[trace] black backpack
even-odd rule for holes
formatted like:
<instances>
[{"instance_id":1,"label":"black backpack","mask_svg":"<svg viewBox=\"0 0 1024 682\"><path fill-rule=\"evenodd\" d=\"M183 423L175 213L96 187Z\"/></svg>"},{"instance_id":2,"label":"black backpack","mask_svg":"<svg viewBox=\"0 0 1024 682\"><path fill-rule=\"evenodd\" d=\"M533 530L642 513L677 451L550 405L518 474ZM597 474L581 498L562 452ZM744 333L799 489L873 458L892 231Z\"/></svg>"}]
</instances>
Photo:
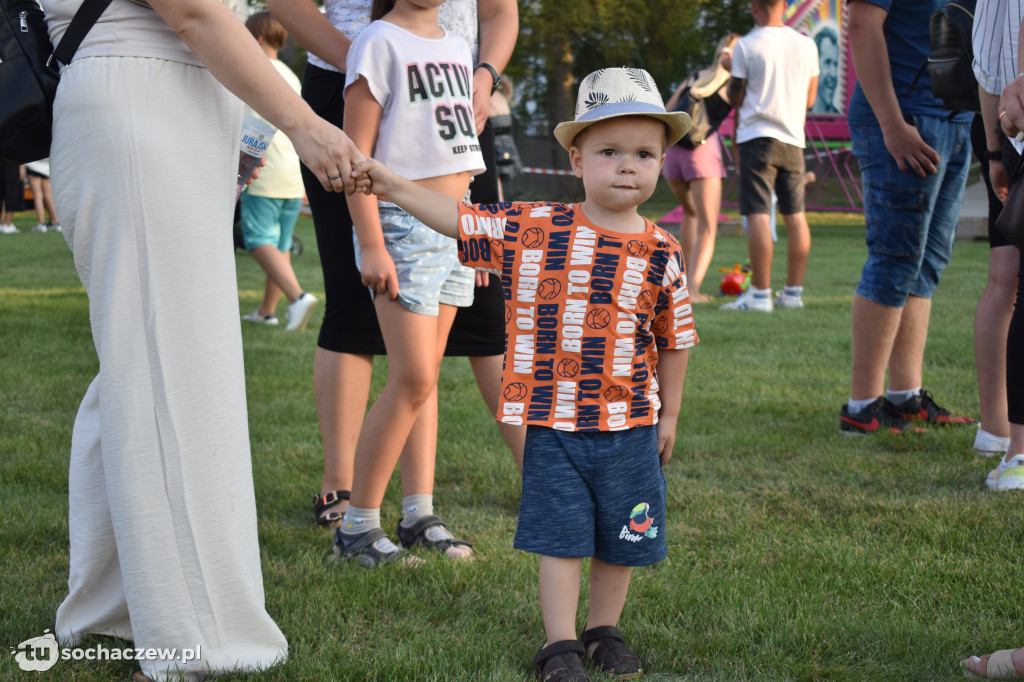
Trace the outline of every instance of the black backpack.
<instances>
[{"instance_id":1,"label":"black backpack","mask_svg":"<svg viewBox=\"0 0 1024 682\"><path fill-rule=\"evenodd\" d=\"M685 88L680 95L675 110L687 112L691 119L691 128L676 144L690 150L695 149L705 142L707 138L719 128L731 111L731 105L720 95L721 89L705 98L698 97L691 94L690 88Z\"/></svg>"},{"instance_id":2,"label":"black backpack","mask_svg":"<svg viewBox=\"0 0 1024 682\"><path fill-rule=\"evenodd\" d=\"M56 52L50 43L42 9L36 0L0 0L0 118L0 160L19 164L42 159L49 155L52 121L52 106L59 79L59 65L68 63L82 40L111 0L86 0L73 19Z\"/></svg>"},{"instance_id":3,"label":"black backpack","mask_svg":"<svg viewBox=\"0 0 1024 682\"><path fill-rule=\"evenodd\" d=\"M972 68L973 57L972 34L976 0L951 0L931 15L929 24L931 53L927 65L933 94L942 101L945 108L956 111L980 111L978 84Z\"/></svg>"}]
</instances>

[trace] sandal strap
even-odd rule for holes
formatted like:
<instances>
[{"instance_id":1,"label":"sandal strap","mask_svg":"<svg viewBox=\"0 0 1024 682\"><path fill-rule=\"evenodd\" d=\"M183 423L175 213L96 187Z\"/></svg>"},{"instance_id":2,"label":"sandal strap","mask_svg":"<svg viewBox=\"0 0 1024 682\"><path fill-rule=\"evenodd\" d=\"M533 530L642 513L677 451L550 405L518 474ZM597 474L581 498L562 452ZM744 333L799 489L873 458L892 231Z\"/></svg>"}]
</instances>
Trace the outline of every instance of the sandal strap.
<instances>
[{"instance_id":1,"label":"sandal strap","mask_svg":"<svg viewBox=\"0 0 1024 682\"><path fill-rule=\"evenodd\" d=\"M422 545L431 549L445 552L452 547L466 547L472 550L472 544L457 538L447 538L439 540L431 540L426 537L427 529L437 526L447 529L446 524L438 517L434 515L427 515L417 519L409 526L403 526L399 520L397 533L402 546L408 548L418 545Z\"/></svg>"},{"instance_id":2,"label":"sandal strap","mask_svg":"<svg viewBox=\"0 0 1024 682\"><path fill-rule=\"evenodd\" d=\"M590 644L601 639L612 639L620 642L624 642L622 632L615 626L598 626L588 630L584 630L581 634L581 640L585 648L589 648Z\"/></svg>"},{"instance_id":3,"label":"sandal strap","mask_svg":"<svg viewBox=\"0 0 1024 682\"><path fill-rule=\"evenodd\" d=\"M621 677L631 677L642 673L641 662L624 643L621 632L614 626L599 626L580 633L585 649L590 650L591 644L596 644L590 657L604 672Z\"/></svg>"},{"instance_id":4,"label":"sandal strap","mask_svg":"<svg viewBox=\"0 0 1024 682\"><path fill-rule=\"evenodd\" d=\"M336 559L358 559L360 563L369 568L374 568L383 564L401 560L402 558L410 556L406 550L399 548L396 552L385 553L373 545L378 540L387 536L384 530L378 527L351 538L349 543L344 542L345 535L340 528L335 531L334 547Z\"/></svg>"},{"instance_id":5,"label":"sandal strap","mask_svg":"<svg viewBox=\"0 0 1024 682\"><path fill-rule=\"evenodd\" d=\"M337 511L327 512L329 508L339 503L350 499L350 490L335 490L324 494L314 496L313 505L315 519L318 524L326 527L338 521L342 520L343 514Z\"/></svg>"},{"instance_id":6,"label":"sandal strap","mask_svg":"<svg viewBox=\"0 0 1024 682\"><path fill-rule=\"evenodd\" d=\"M561 640L539 650L533 659L534 664L540 667L549 659L560 654L571 653L581 656L585 654L585 649L583 644L578 640Z\"/></svg>"}]
</instances>

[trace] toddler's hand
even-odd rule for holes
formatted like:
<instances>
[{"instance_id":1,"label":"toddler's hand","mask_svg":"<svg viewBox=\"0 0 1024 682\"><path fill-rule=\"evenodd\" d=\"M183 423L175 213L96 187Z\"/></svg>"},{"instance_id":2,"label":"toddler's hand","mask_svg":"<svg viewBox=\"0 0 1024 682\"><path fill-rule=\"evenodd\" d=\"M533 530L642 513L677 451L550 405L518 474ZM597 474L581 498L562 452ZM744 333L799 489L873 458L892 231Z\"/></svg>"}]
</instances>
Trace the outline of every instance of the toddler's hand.
<instances>
[{"instance_id":1,"label":"toddler's hand","mask_svg":"<svg viewBox=\"0 0 1024 682\"><path fill-rule=\"evenodd\" d=\"M375 195L382 199L387 201L387 193L392 187L393 173L384 165L372 158L368 158L354 166L353 174L357 190L369 195Z\"/></svg>"},{"instance_id":2,"label":"toddler's hand","mask_svg":"<svg viewBox=\"0 0 1024 682\"><path fill-rule=\"evenodd\" d=\"M671 458L676 432L677 418L659 415L659 420L657 426L658 448L662 468L668 463Z\"/></svg>"}]
</instances>

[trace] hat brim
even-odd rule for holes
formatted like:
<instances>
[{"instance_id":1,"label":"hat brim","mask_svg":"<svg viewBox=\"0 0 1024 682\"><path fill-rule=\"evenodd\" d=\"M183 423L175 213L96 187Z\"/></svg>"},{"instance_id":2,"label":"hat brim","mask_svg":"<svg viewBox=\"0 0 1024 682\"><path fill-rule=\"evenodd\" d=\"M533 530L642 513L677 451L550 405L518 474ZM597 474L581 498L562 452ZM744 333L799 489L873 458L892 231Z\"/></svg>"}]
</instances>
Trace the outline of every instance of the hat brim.
<instances>
[{"instance_id":1,"label":"hat brim","mask_svg":"<svg viewBox=\"0 0 1024 682\"><path fill-rule=\"evenodd\" d=\"M668 127L667 145L672 145L679 141L691 128L691 119L686 112L667 112L656 106L635 102L622 102L605 105L583 115L573 121L559 123L554 130L554 135L559 143L568 151L576 137L587 127L601 121L626 116L641 116L654 118L663 122Z\"/></svg>"}]
</instances>

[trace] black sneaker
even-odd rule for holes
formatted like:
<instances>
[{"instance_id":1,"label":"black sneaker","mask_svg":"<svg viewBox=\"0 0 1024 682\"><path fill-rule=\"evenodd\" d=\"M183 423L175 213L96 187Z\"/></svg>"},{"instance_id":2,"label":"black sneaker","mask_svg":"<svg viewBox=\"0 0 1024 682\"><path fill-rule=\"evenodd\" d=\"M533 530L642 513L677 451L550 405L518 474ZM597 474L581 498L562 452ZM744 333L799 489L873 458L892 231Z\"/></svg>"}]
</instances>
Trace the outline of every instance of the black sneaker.
<instances>
[{"instance_id":1,"label":"black sneaker","mask_svg":"<svg viewBox=\"0 0 1024 682\"><path fill-rule=\"evenodd\" d=\"M933 399L927 391L922 390L918 396L913 397L902 403L892 405L898 414L908 421L920 421L937 425L973 425L979 422L971 417L952 415L949 411L936 404Z\"/></svg>"},{"instance_id":2,"label":"black sneaker","mask_svg":"<svg viewBox=\"0 0 1024 682\"><path fill-rule=\"evenodd\" d=\"M899 433L909 430L922 431L926 429L914 428L894 409L893 404L884 397L880 397L864 408L859 413L853 414L849 413L847 403L841 407L840 431L844 433L859 435L884 431Z\"/></svg>"}]
</instances>

